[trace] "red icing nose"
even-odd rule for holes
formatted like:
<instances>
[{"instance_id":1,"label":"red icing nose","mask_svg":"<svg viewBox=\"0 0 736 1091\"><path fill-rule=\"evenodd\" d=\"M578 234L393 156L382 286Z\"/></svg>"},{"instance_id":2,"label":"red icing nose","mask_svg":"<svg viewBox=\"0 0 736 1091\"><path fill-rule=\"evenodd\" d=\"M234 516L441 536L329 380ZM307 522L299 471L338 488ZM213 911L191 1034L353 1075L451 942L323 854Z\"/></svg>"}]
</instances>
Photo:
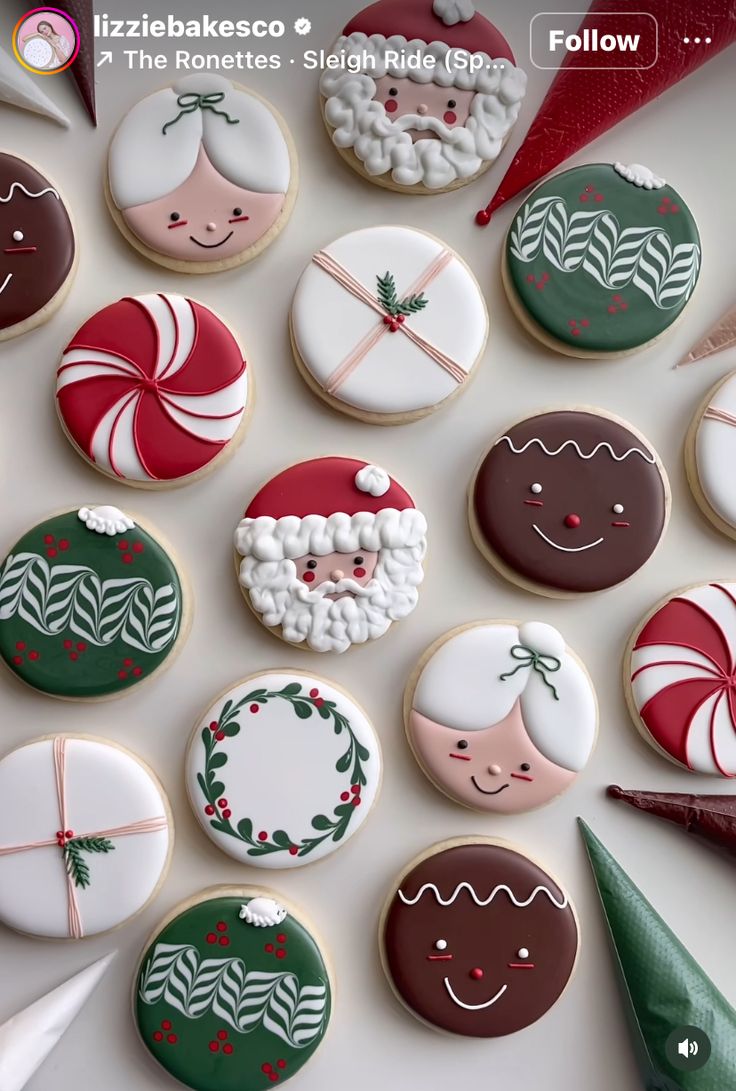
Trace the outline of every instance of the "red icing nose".
<instances>
[{"instance_id":1,"label":"red icing nose","mask_svg":"<svg viewBox=\"0 0 736 1091\"><path fill-rule=\"evenodd\" d=\"M483 970L477 967L472 969L471 970L469 976L475 980L479 980L483 978L484 974Z\"/></svg>"},{"instance_id":2,"label":"red icing nose","mask_svg":"<svg viewBox=\"0 0 736 1091\"><path fill-rule=\"evenodd\" d=\"M565 516L564 523L566 527L573 529L579 527L581 523L581 517L576 514L572 513Z\"/></svg>"}]
</instances>

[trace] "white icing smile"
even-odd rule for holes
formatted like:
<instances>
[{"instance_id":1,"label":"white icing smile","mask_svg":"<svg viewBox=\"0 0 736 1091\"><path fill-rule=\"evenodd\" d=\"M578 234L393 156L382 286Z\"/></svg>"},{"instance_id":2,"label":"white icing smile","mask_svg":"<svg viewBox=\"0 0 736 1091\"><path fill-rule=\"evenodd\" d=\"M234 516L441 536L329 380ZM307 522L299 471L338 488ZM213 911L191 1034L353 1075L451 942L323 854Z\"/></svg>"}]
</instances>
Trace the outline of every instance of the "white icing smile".
<instances>
[{"instance_id":1,"label":"white icing smile","mask_svg":"<svg viewBox=\"0 0 736 1091\"><path fill-rule=\"evenodd\" d=\"M558 544L552 540L534 523L531 528L548 544L559 551L574 553L584 551L594 547L600 544L604 541L603 537L585 545L576 547L566 547Z\"/></svg>"},{"instance_id":2,"label":"white icing smile","mask_svg":"<svg viewBox=\"0 0 736 1091\"><path fill-rule=\"evenodd\" d=\"M9 284L12 279L13 273L8 273L5 279L0 287L0 296Z\"/></svg>"},{"instance_id":3,"label":"white icing smile","mask_svg":"<svg viewBox=\"0 0 736 1091\"><path fill-rule=\"evenodd\" d=\"M458 1006L464 1009L473 1011L486 1009L494 1004L505 992L508 986L505 983L501 988L492 998L485 1002L478 1004L468 1004L458 998L450 985L449 978L445 977L444 982L445 987L452 1001Z\"/></svg>"}]
</instances>

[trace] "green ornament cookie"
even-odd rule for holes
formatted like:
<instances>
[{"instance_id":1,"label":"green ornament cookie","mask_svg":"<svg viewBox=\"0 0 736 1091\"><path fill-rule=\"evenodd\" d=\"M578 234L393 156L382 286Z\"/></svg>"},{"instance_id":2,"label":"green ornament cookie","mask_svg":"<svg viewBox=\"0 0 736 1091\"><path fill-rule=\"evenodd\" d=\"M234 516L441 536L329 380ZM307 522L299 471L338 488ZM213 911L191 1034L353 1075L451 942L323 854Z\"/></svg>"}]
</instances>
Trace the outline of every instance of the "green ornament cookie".
<instances>
[{"instance_id":1,"label":"green ornament cookie","mask_svg":"<svg viewBox=\"0 0 736 1091\"><path fill-rule=\"evenodd\" d=\"M172 658L178 643L186 635L186 609L181 577L167 550L151 535L116 507L100 506L57 514L32 529L17 542L0 569L0 657L23 682L48 695L68 699L109 698L145 680Z\"/></svg>"},{"instance_id":2,"label":"green ornament cookie","mask_svg":"<svg viewBox=\"0 0 736 1091\"><path fill-rule=\"evenodd\" d=\"M509 299L523 325L540 340L563 353L581 356L623 355L642 348L662 336L682 313L697 283L701 261L700 237L693 216L678 193L644 165L618 163L581 166L557 174L536 188L518 212L506 237L504 279Z\"/></svg>"},{"instance_id":3,"label":"green ornament cookie","mask_svg":"<svg viewBox=\"0 0 736 1091\"><path fill-rule=\"evenodd\" d=\"M317 1050L327 1030L331 1012L332 985L323 954L311 932L285 904L263 889L220 887L205 892L166 919L145 950L135 981L134 1011L141 1039L155 1058L171 1075L196 1091L259 1091L276 1083L282 1083L298 1072Z\"/></svg>"}]
</instances>

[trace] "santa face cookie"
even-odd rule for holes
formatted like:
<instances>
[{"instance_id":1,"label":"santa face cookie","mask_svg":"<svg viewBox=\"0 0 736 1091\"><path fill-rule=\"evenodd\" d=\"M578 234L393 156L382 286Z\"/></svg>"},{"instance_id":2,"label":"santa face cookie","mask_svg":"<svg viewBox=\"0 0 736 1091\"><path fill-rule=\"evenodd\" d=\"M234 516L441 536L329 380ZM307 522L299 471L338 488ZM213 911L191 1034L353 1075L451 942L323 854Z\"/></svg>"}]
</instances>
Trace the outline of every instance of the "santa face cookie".
<instances>
[{"instance_id":1,"label":"santa face cookie","mask_svg":"<svg viewBox=\"0 0 736 1091\"><path fill-rule=\"evenodd\" d=\"M175 294L153 294L122 299L98 312L83 325L66 348L57 373L57 407L62 426L77 450L101 472L130 484L151 487L183 484L209 471L235 449L244 432L251 400L250 385L242 350L226 324L206 306Z\"/></svg>"},{"instance_id":2,"label":"santa face cookie","mask_svg":"<svg viewBox=\"0 0 736 1091\"><path fill-rule=\"evenodd\" d=\"M364 712L342 691L323 679L296 671L255 674L221 696L197 722L189 747L186 765L186 786L192 808L203 829L219 848L246 864L270 868L292 868L324 858L342 846L363 825L375 800L381 780L381 755L377 737Z\"/></svg>"},{"instance_id":3,"label":"santa face cookie","mask_svg":"<svg viewBox=\"0 0 736 1091\"><path fill-rule=\"evenodd\" d=\"M0 153L0 342L36 328L52 316L64 300L76 272L77 248L71 219L59 191L37 170L24 160L10 154Z\"/></svg>"},{"instance_id":4,"label":"santa face cookie","mask_svg":"<svg viewBox=\"0 0 736 1091\"><path fill-rule=\"evenodd\" d=\"M313 390L331 406L357 418L384 424L398 423L428 415L462 390L485 348L488 331L488 315L478 283L466 264L440 241L420 231L400 226L380 226L349 233L316 253L298 283L291 310L292 343L298 367Z\"/></svg>"},{"instance_id":5,"label":"santa face cookie","mask_svg":"<svg viewBox=\"0 0 736 1091\"><path fill-rule=\"evenodd\" d=\"M320 80L323 115L331 140L349 165L368 180L403 193L428 193L458 188L482 174L497 158L517 118L526 88L526 74L515 65L510 45L491 22L475 10L471 0L378 0L349 22L331 50L340 61L338 68L326 68ZM423 67L409 63L420 53Z\"/></svg>"},{"instance_id":6,"label":"santa face cookie","mask_svg":"<svg viewBox=\"0 0 736 1091\"><path fill-rule=\"evenodd\" d=\"M538 864L503 843L481 838L449 840L434 846L401 874L384 907L380 931L382 962L394 992L411 1013L437 1030L470 1037L492 1038L514 1033L537 1021L556 1003L570 980L577 958L579 939L576 916L565 892Z\"/></svg>"},{"instance_id":7,"label":"santa face cookie","mask_svg":"<svg viewBox=\"0 0 736 1091\"><path fill-rule=\"evenodd\" d=\"M447 633L427 651L406 690L404 709L408 741L423 771L440 790L462 805L487 813L514 814L540 807L567 789L588 761L597 735L597 700L587 672L556 629L537 621L519 625L503 622L481 622Z\"/></svg>"},{"instance_id":8,"label":"santa face cookie","mask_svg":"<svg viewBox=\"0 0 736 1091\"><path fill-rule=\"evenodd\" d=\"M624 675L625 691L632 718L645 739L660 753L689 771L725 777L736 777L736 704L734 698L734 679L736 675L736 584L723 582L692 586L673 595L657 606L637 629L630 640L625 658Z\"/></svg>"},{"instance_id":9,"label":"santa face cookie","mask_svg":"<svg viewBox=\"0 0 736 1091\"><path fill-rule=\"evenodd\" d=\"M698 505L714 526L730 537L736 537L736 490L732 469L736 455L736 373L731 373L714 387L696 413L688 433L685 448L685 462L688 480Z\"/></svg>"},{"instance_id":10,"label":"santa face cookie","mask_svg":"<svg viewBox=\"0 0 736 1091\"><path fill-rule=\"evenodd\" d=\"M60 735L29 742L0 760L0 921L17 931L48 938L80 938L112 930L140 912L154 896L164 879L173 846L173 830L168 801L154 774L134 754L101 739Z\"/></svg>"},{"instance_id":11,"label":"santa face cookie","mask_svg":"<svg viewBox=\"0 0 736 1091\"><path fill-rule=\"evenodd\" d=\"M541 413L517 423L496 440L482 460L470 488L469 507L471 531L480 551L507 578L537 593L563 596L605 590L629 578L650 558L664 533L669 513L669 487L663 465L646 440L623 421L596 410L561 410Z\"/></svg>"},{"instance_id":12,"label":"santa face cookie","mask_svg":"<svg viewBox=\"0 0 736 1091\"><path fill-rule=\"evenodd\" d=\"M100 506L56 515L35 526L16 543L0 569L0 657L19 679L46 695L70 699L103 698L116 696L149 678L172 659L189 626L189 610L180 574L166 548L150 533L114 506Z\"/></svg>"},{"instance_id":13,"label":"santa face cookie","mask_svg":"<svg viewBox=\"0 0 736 1091\"><path fill-rule=\"evenodd\" d=\"M677 191L643 165L583 165L554 176L536 188L519 211L508 232L505 246L504 279L508 297L522 324L542 342L568 355L600 357L633 353L660 338L681 315L697 283L701 261L700 237L693 216Z\"/></svg>"},{"instance_id":14,"label":"santa face cookie","mask_svg":"<svg viewBox=\"0 0 736 1091\"><path fill-rule=\"evenodd\" d=\"M271 1083L283 1083L296 1074L317 1051L327 1030L331 1014L333 988L323 952L301 914L269 890L223 887L205 892L172 913L157 930L144 952L134 985L134 1013L141 1040L159 1064L172 1076L196 1091L261 1091Z\"/></svg>"},{"instance_id":15,"label":"santa face cookie","mask_svg":"<svg viewBox=\"0 0 736 1091\"><path fill-rule=\"evenodd\" d=\"M292 211L298 182L296 160L288 130L276 111L258 95L215 74L201 74L183 78L139 102L124 118L112 139L108 167L108 201L113 217L128 241L152 261L180 272L207 273L236 267L256 257L280 233Z\"/></svg>"},{"instance_id":16,"label":"santa face cookie","mask_svg":"<svg viewBox=\"0 0 736 1091\"><path fill-rule=\"evenodd\" d=\"M394 622L407 617L416 606L423 575L423 560L426 550L426 519L416 508L410 495L382 469L352 458L333 456L302 462L278 474L254 496L236 530L234 539L241 587L247 601L263 623L286 641L320 652L339 652L382 636Z\"/></svg>"}]
</instances>

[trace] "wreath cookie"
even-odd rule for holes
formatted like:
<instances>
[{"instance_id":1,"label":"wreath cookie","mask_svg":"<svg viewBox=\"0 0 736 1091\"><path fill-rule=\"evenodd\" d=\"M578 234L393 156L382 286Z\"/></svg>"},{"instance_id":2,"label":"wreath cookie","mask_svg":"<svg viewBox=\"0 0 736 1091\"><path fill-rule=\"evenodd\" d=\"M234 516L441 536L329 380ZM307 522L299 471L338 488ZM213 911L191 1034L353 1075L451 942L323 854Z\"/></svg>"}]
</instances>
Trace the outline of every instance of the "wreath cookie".
<instances>
[{"instance_id":1,"label":"wreath cookie","mask_svg":"<svg viewBox=\"0 0 736 1091\"><path fill-rule=\"evenodd\" d=\"M480 287L468 266L455 252L434 237L412 228L385 225L351 232L318 251L301 277L292 302L290 325L293 349L298 368L310 386L330 406L359 419L381 424L396 424L424 417L464 390L485 348L488 332L488 316Z\"/></svg>"},{"instance_id":2,"label":"wreath cookie","mask_svg":"<svg viewBox=\"0 0 736 1091\"><path fill-rule=\"evenodd\" d=\"M553 176L534 189L512 223L505 242L503 273L508 298L519 320L534 337L560 352L579 357L604 357L630 354L659 340L682 314L697 284L701 263L700 237L693 216L681 196L650 170L639 164L628 166L618 162L577 167Z\"/></svg>"},{"instance_id":3,"label":"wreath cookie","mask_svg":"<svg viewBox=\"0 0 736 1091\"><path fill-rule=\"evenodd\" d=\"M291 868L324 858L345 843L364 823L375 801L381 781L381 755L377 736L365 713L341 690L321 678L294 670L255 674L221 696L200 719L191 738L186 763L186 787L193 810L205 832L219 848L243 862L267 868Z\"/></svg>"},{"instance_id":4,"label":"wreath cookie","mask_svg":"<svg viewBox=\"0 0 736 1091\"><path fill-rule=\"evenodd\" d=\"M90 737L60 735L31 741L0 759L0 921L17 931L47 938L80 938L112 930L139 913L157 893L166 875L173 846L173 824L167 797L152 771L135 755L113 743Z\"/></svg>"},{"instance_id":5,"label":"wreath cookie","mask_svg":"<svg viewBox=\"0 0 736 1091\"><path fill-rule=\"evenodd\" d=\"M22 682L47 695L67 699L100 699L116 696L148 679L171 662L188 631L190 620L189 598L181 575L168 550L152 533L114 506L85 507L48 518L21 537L0 568L0 658Z\"/></svg>"},{"instance_id":6,"label":"wreath cookie","mask_svg":"<svg viewBox=\"0 0 736 1091\"><path fill-rule=\"evenodd\" d=\"M158 928L145 948L134 982L134 1014L141 1041L168 1073L195 1091L261 1091L270 1085L287 1081L309 1061L325 1037L331 1016L333 985L323 949L299 911L271 891L252 887L236 888L221 887L208 890L178 907Z\"/></svg>"},{"instance_id":7,"label":"wreath cookie","mask_svg":"<svg viewBox=\"0 0 736 1091\"><path fill-rule=\"evenodd\" d=\"M75 233L68 209L59 191L38 169L17 156L0 152L0 342L30 331L51 318L66 298L76 272L78 255Z\"/></svg>"},{"instance_id":8,"label":"wreath cookie","mask_svg":"<svg viewBox=\"0 0 736 1091\"><path fill-rule=\"evenodd\" d=\"M109 153L106 195L111 214L126 239L147 258L174 271L199 274L234 268L256 258L280 233L293 211L298 183L297 159L287 126L271 105L253 92L214 73L188 76L138 102L124 117L112 139Z\"/></svg>"},{"instance_id":9,"label":"wreath cookie","mask_svg":"<svg viewBox=\"0 0 736 1091\"><path fill-rule=\"evenodd\" d=\"M685 447L685 464L688 481L694 496L701 510L715 527L731 538L736 538L736 487L732 469L736 455L736 373L731 373L712 388L696 413L687 435Z\"/></svg>"}]
</instances>

